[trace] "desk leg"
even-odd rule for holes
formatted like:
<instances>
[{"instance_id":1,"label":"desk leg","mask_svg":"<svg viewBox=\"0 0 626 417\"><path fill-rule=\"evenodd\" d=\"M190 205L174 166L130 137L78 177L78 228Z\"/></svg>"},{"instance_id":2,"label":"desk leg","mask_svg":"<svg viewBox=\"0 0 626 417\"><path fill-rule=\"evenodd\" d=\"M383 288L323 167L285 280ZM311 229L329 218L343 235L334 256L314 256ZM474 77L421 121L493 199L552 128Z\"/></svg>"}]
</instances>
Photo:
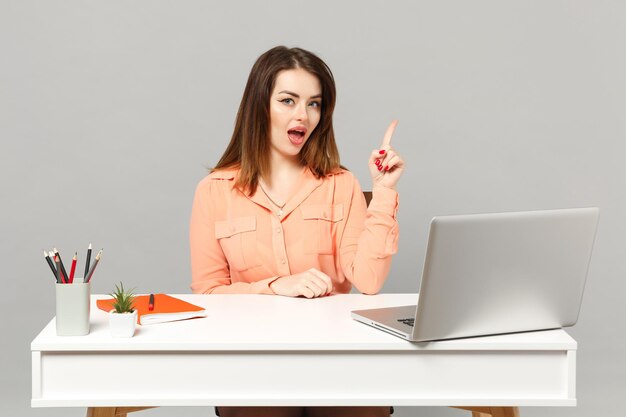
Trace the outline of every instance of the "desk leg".
<instances>
[{"instance_id":1,"label":"desk leg","mask_svg":"<svg viewBox=\"0 0 626 417\"><path fill-rule=\"evenodd\" d=\"M127 417L127 413L144 410L157 407L88 407L86 417Z\"/></svg>"},{"instance_id":2,"label":"desk leg","mask_svg":"<svg viewBox=\"0 0 626 417\"><path fill-rule=\"evenodd\" d=\"M519 408L517 407L452 407L455 408L461 409L473 412L472 413L472 417L520 417Z\"/></svg>"}]
</instances>

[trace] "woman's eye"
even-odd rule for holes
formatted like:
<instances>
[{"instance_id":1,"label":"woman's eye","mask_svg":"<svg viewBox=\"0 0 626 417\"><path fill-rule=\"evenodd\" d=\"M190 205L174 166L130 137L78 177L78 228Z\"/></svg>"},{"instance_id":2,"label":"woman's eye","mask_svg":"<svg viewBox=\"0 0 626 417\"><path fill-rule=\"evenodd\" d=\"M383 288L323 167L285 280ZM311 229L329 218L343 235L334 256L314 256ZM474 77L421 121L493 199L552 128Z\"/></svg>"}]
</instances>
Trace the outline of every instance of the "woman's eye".
<instances>
[{"instance_id":1,"label":"woman's eye","mask_svg":"<svg viewBox=\"0 0 626 417\"><path fill-rule=\"evenodd\" d=\"M286 98L279 101L285 104L292 104L294 103L293 99L289 98Z\"/></svg>"},{"instance_id":2,"label":"woman's eye","mask_svg":"<svg viewBox=\"0 0 626 417\"><path fill-rule=\"evenodd\" d=\"M321 106L321 103L316 101L312 102L310 104L311 107L318 108Z\"/></svg>"}]
</instances>

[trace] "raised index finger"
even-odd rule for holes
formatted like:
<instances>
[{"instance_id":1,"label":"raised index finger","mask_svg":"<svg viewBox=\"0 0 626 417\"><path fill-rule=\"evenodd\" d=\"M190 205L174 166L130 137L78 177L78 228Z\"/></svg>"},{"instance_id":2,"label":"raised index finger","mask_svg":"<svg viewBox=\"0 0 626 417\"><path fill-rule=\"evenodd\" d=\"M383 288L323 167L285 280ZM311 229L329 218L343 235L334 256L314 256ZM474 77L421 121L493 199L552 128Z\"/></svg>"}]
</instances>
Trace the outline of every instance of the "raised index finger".
<instances>
[{"instance_id":1,"label":"raised index finger","mask_svg":"<svg viewBox=\"0 0 626 417\"><path fill-rule=\"evenodd\" d=\"M381 149L384 149L390 147L391 139L398 123L398 120L393 120L388 127L385 133L381 147Z\"/></svg>"}]
</instances>

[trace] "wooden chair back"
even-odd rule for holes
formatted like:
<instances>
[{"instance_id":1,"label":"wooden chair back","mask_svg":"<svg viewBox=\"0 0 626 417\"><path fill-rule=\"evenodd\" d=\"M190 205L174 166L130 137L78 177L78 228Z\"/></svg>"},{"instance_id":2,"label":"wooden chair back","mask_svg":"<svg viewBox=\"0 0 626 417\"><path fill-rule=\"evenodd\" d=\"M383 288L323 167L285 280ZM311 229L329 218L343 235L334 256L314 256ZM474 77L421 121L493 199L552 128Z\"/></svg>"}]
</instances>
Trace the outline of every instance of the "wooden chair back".
<instances>
[{"instance_id":1,"label":"wooden chair back","mask_svg":"<svg viewBox=\"0 0 626 417\"><path fill-rule=\"evenodd\" d=\"M367 206L369 206L370 203L372 198L372 192L370 191L363 191L364 196L366 201Z\"/></svg>"}]
</instances>

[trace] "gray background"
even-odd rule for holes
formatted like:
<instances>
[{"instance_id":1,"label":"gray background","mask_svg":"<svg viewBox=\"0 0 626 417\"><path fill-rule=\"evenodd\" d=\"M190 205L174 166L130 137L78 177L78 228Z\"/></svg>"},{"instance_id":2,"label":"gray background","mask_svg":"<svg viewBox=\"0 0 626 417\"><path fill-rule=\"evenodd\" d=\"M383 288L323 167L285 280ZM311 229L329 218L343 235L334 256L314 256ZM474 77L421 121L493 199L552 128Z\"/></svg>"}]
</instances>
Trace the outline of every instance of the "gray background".
<instances>
[{"instance_id":1,"label":"gray background","mask_svg":"<svg viewBox=\"0 0 626 417\"><path fill-rule=\"evenodd\" d=\"M335 122L342 159L368 189L367 159L393 117L401 120L393 142L408 164L400 186L400 248L383 292L417 292L429 220L433 215L586 206L601 206L601 218L579 324L568 332L578 341L578 408L522 408L522 416L616 416L626 387L625 335L623 307L626 211L624 152L626 89L626 5L618 1L496 1L328 2L274 1L263 6L260 2L158 1L0 1L0 183L2 198L0 222L3 277L0 415L5 416L83 416L83 409L30 409L30 342L54 313L53 281L41 255L44 248L59 247L68 263L75 249L83 256L88 242L106 250L93 282L94 293L109 292L119 279L141 291L189 292L188 223L194 187L221 154L230 136L237 107L251 65L259 54L277 44L300 46L318 53L334 71L339 91ZM445 408L398 408L397 415L465 416L469 413ZM158 408L142 415L208 416L209 408Z\"/></svg>"}]
</instances>

